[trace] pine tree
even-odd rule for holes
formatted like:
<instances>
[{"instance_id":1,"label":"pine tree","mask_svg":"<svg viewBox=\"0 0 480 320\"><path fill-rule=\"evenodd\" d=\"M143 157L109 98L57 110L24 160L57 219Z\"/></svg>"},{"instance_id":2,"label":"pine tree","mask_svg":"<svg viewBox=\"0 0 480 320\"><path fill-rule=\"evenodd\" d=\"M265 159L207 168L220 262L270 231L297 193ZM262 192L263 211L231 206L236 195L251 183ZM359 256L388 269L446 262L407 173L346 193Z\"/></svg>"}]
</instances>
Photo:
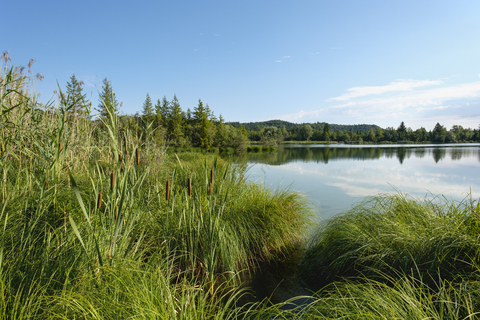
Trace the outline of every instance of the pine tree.
<instances>
[{"instance_id":1,"label":"pine tree","mask_svg":"<svg viewBox=\"0 0 480 320\"><path fill-rule=\"evenodd\" d=\"M178 146L182 146L185 144L183 128L184 120L184 113L181 108L178 100L175 94L173 99L169 106L168 119L167 118L168 124L168 132L171 140L174 145Z\"/></svg>"},{"instance_id":2,"label":"pine tree","mask_svg":"<svg viewBox=\"0 0 480 320\"><path fill-rule=\"evenodd\" d=\"M216 132L215 137L215 145L218 147L223 147L229 145L227 128L224 122L224 120L221 114L219 116L219 120L217 124Z\"/></svg>"},{"instance_id":3,"label":"pine tree","mask_svg":"<svg viewBox=\"0 0 480 320\"><path fill-rule=\"evenodd\" d=\"M142 110L143 115L148 117L153 115L153 107L151 99L148 93L147 94L145 101L143 105L143 112Z\"/></svg>"},{"instance_id":4,"label":"pine tree","mask_svg":"<svg viewBox=\"0 0 480 320\"><path fill-rule=\"evenodd\" d=\"M194 144L203 148L209 148L213 145L215 132L215 127L211 120L213 118L213 114L208 106L204 107L203 102L199 99L198 106L194 109L193 116L193 142Z\"/></svg>"},{"instance_id":5,"label":"pine tree","mask_svg":"<svg viewBox=\"0 0 480 320\"><path fill-rule=\"evenodd\" d=\"M110 81L106 78L103 80L102 91L100 94L99 104L96 110L101 118L105 119L109 117L109 113L114 114L118 114L118 103Z\"/></svg>"},{"instance_id":6,"label":"pine tree","mask_svg":"<svg viewBox=\"0 0 480 320\"><path fill-rule=\"evenodd\" d=\"M89 113L89 108L90 104L86 98L86 94L83 94L83 90L82 86L84 85L83 81L78 81L74 73L70 79L67 83L67 87L66 92L67 93L66 104L67 105L63 107L69 108L75 118L78 114L86 115L85 114Z\"/></svg>"},{"instance_id":7,"label":"pine tree","mask_svg":"<svg viewBox=\"0 0 480 320\"><path fill-rule=\"evenodd\" d=\"M398 136L401 141L405 140L406 136L407 129L403 121L402 121L398 128L397 129Z\"/></svg>"},{"instance_id":8,"label":"pine tree","mask_svg":"<svg viewBox=\"0 0 480 320\"><path fill-rule=\"evenodd\" d=\"M168 124L167 121L168 115L168 111L169 103L165 96L164 96L162 101L159 100L161 99L157 99L157 103L155 105L155 112L157 119L157 125L160 127L167 128Z\"/></svg>"},{"instance_id":9,"label":"pine tree","mask_svg":"<svg viewBox=\"0 0 480 320\"><path fill-rule=\"evenodd\" d=\"M323 128L323 132L322 134L323 140L329 142L330 140L330 128L328 123L325 123Z\"/></svg>"}]
</instances>

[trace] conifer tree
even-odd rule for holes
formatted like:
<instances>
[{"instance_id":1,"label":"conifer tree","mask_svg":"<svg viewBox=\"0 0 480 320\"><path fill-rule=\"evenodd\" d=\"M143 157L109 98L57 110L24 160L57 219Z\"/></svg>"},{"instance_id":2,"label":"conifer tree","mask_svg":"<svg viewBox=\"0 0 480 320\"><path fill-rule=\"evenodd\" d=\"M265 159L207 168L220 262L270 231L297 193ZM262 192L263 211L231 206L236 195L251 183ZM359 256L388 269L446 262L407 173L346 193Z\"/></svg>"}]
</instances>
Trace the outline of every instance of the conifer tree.
<instances>
[{"instance_id":1,"label":"conifer tree","mask_svg":"<svg viewBox=\"0 0 480 320\"><path fill-rule=\"evenodd\" d=\"M193 116L193 121L194 125L193 128L194 132L193 137L193 142L194 144L203 148L209 148L213 145L215 132L215 127L211 120L213 114L208 106L204 107L203 102L199 99L198 106L194 109Z\"/></svg>"},{"instance_id":2,"label":"conifer tree","mask_svg":"<svg viewBox=\"0 0 480 320\"><path fill-rule=\"evenodd\" d=\"M178 146L182 146L185 144L184 137L183 127L184 121L184 113L181 108L178 100L175 94L173 99L169 106L168 118L167 123L168 121L168 133L173 144Z\"/></svg>"},{"instance_id":3,"label":"conifer tree","mask_svg":"<svg viewBox=\"0 0 480 320\"><path fill-rule=\"evenodd\" d=\"M151 99L148 93L147 93L145 101L143 105L143 112L142 110L143 115L148 117L153 115L153 107Z\"/></svg>"},{"instance_id":4,"label":"conifer tree","mask_svg":"<svg viewBox=\"0 0 480 320\"><path fill-rule=\"evenodd\" d=\"M407 129L403 121L402 121L398 128L397 129L398 136L399 140L405 140L407 131Z\"/></svg>"},{"instance_id":5,"label":"conifer tree","mask_svg":"<svg viewBox=\"0 0 480 320\"><path fill-rule=\"evenodd\" d=\"M165 96L164 96L162 100L158 99L155 105L155 113L156 115L158 128L159 127L167 128L168 125L167 121L168 115L168 111L169 103Z\"/></svg>"},{"instance_id":6,"label":"conifer tree","mask_svg":"<svg viewBox=\"0 0 480 320\"><path fill-rule=\"evenodd\" d=\"M215 145L219 147L229 146L228 131L226 125L225 125L223 116L220 113L218 123L216 124Z\"/></svg>"},{"instance_id":7,"label":"conifer tree","mask_svg":"<svg viewBox=\"0 0 480 320\"><path fill-rule=\"evenodd\" d=\"M322 136L324 141L330 141L330 128L328 123L325 123L324 126Z\"/></svg>"},{"instance_id":8,"label":"conifer tree","mask_svg":"<svg viewBox=\"0 0 480 320\"><path fill-rule=\"evenodd\" d=\"M67 86L66 91L67 95L66 104L64 107L70 108L72 114L75 118L79 114L84 115L89 113L89 108L90 104L86 98L86 94L82 93L83 89L82 86L84 85L83 81L78 81L74 73L70 78L70 81L67 82Z\"/></svg>"},{"instance_id":9,"label":"conifer tree","mask_svg":"<svg viewBox=\"0 0 480 320\"><path fill-rule=\"evenodd\" d=\"M118 114L118 103L110 81L106 78L103 80L102 91L100 94L99 100L99 104L96 110L101 118L108 118L109 112L112 114Z\"/></svg>"}]
</instances>

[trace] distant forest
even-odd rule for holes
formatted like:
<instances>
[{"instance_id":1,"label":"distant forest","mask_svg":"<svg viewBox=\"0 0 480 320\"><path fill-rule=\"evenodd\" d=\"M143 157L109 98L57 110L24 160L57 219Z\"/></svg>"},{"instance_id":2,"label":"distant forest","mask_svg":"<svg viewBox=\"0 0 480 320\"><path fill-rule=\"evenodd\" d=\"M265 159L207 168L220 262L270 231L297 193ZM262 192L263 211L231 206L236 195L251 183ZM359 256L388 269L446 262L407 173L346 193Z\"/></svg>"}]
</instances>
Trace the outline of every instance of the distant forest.
<instances>
[{"instance_id":1,"label":"distant forest","mask_svg":"<svg viewBox=\"0 0 480 320\"><path fill-rule=\"evenodd\" d=\"M376 125L370 124L343 125L333 124L322 122L298 124L280 120L270 120L270 121L250 123L240 123L236 122L228 123L235 127L243 127L248 133L248 137L250 141L259 141L268 145L279 143L283 141L316 141L320 142L367 143L424 143L428 142L439 143L480 142L480 125L478 129L464 128L459 125L455 125L449 130L438 122L432 130L428 131L423 127L416 130L406 127L405 123L402 121L397 128L392 127L382 128Z\"/></svg>"},{"instance_id":2,"label":"distant forest","mask_svg":"<svg viewBox=\"0 0 480 320\"><path fill-rule=\"evenodd\" d=\"M441 143L480 142L480 125L478 129L465 128L456 124L449 129L438 123L430 130L423 128L413 130L402 121L397 128L392 127L382 128L373 124L340 125L323 122L297 124L280 120L242 123L236 122L226 122L221 115L216 117L210 107L199 99L198 104L193 110L188 109L184 112L175 94L172 100L168 100L165 96L154 103L147 92L141 113L137 113L133 115L120 115L120 119L129 130L144 138L153 136L160 143L166 141L168 145L179 147L223 148L231 147L241 151L246 149L249 141L260 143L267 146L275 146L285 141L307 141L361 144L366 143ZM76 114L85 114L87 118L95 116L96 121L105 121L110 113L119 114L119 105L115 97L110 80L104 79L99 103L95 113L91 110L91 103L86 100L86 96L82 91L82 85L73 74L66 86L67 100L75 101L78 106L72 111Z\"/></svg>"}]
</instances>

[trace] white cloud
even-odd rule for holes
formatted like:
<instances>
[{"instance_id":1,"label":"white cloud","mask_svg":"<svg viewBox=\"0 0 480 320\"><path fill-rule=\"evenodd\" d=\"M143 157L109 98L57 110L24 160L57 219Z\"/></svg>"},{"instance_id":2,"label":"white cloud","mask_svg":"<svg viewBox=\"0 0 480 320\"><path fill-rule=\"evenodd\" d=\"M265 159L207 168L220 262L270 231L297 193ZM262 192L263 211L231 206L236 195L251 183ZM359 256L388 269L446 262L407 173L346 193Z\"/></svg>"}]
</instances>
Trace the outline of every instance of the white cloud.
<instances>
[{"instance_id":1,"label":"white cloud","mask_svg":"<svg viewBox=\"0 0 480 320\"><path fill-rule=\"evenodd\" d=\"M286 59L291 58L291 56L284 56L282 57Z\"/></svg>"},{"instance_id":2,"label":"white cloud","mask_svg":"<svg viewBox=\"0 0 480 320\"><path fill-rule=\"evenodd\" d=\"M275 63L279 63L283 61L281 60L276 60Z\"/></svg>"},{"instance_id":3,"label":"white cloud","mask_svg":"<svg viewBox=\"0 0 480 320\"><path fill-rule=\"evenodd\" d=\"M444 110L452 108L459 108L462 106L458 105L444 105L440 106L431 108L431 110ZM467 104L468 106L468 103Z\"/></svg>"},{"instance_id":4,"label":"white cloud","mask_svg":"<svg viewBox=\"0 0 480 320\"><path fill-rule=\"evenodd\" d=\"M328 99L331 101L342 101L349 100L354 98L366 96L371 95L378 95L389 92L402 91L410 91L415 88L442 84L443 82L439 80L410 80L398 80L384 86L367 86L353 87L347 90L349 92L341 96Z\"/></svg>"},{"instance_id":5,"label":"white cloud","mask_svg":"<svg viewBox=\"0 0 480 320\"><path fill-rule=\"evenodd\" d=\"M354 87L359 89L352 90L340 99L328 99L320 109L303 110L290 114L285 114L277 118L293 122L312 121L325 121L335 123L373 123L385 127L394 125L398 121L407 121L412 128L423 126L427 127L437 122L450 126L454 124L458 124L468 127L477 127L480 120L480 112L478 106L480 102L480 81L448 86L444 85L431 88L430 85L443 84L440 80L433 81L427 80L421 81L410 80L406 81L397 81L385 86L373 87ZM340 104L338 100L348 100ZM373 93L377 96L367 96ZM351 95L347 99L346 95Z\"/></svg>"}]
</instances>

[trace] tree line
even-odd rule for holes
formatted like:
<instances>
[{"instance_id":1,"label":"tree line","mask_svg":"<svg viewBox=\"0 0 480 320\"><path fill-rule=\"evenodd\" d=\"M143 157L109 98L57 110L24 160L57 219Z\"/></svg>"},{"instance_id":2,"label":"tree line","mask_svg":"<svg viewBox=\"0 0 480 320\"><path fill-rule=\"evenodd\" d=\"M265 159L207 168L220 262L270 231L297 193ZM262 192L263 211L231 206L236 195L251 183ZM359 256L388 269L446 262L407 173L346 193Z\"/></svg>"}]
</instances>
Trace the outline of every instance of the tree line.
<instances>
[{"instance_id":1,"label":"tree line","mask_svg":"<svg viewBox=\"0 0 480 320\"><path fill-rule=\"evenodd\" d=\"M106 78L104 79L97 107L91 111L91 103L86 101L86 97L83 93L82 83L73 75L68 82L65 101L68 106L74 101L78 103L74 116L83 114L100 122L105 121L109 118L109 114L116 114L124 127L143 139L152 138L158 143L162 143L166 141L168 145L178 147L223 148L232 147L239 151L246 150L248 139L247 131L240 125L236 127L226 123L222 116L216 117L210 107L199 99L198 104L193 110L182 110L180 103L176 95L169 101L165 96L154 103L147 92L143 105L142 112L131 115L120 115L120 105L117 100L110 81Z\"/></svg>"},{"instance_id":2,"label":"tree line","mask_svg":"<svg viewBox=\"0 0 480 320\"><path fill-rule=\"evenodd\" d=\"M183 111L175 94L172 100L168 100L165 96L154 103L147 92L141 113L137 112L133 115L119 115L120 120L128 128L144 139L152 136L159 144L166 140L169 145L179 147L199 147L208 149L214 147L220 148L231 147L241 151L245 150L249 141L259 142L267 146L275 146L284 141L312 141L354 143L424 143L428 142L437 143L480 142L480 129L465 128L460 125L454 125L449 130L438 122L433 129L428 131L423 127L413 130L402 121L397 128L392 127L382 128L376 125L367 124L347 125L331 124L323 122L297 124L281 120L271 120L263 122L251 122L247 123L233 122L226 122L221 115L217 118L209 106L198 99L198 105L192 110ZM67 83L66 96L64 100L69 104L73 103L77 106L71 110L72 116L92 116L91 103L86 100L86 96L82 90L83 83L73 75ZM101 121L107 118L109 113L119 114L119 104L116 98L110 81L106 77L103 82L98 105L95 109L96 121Z\"/></svg>"},{"instance_id":3,"label":"tree line","mask_svg":"<svg viewBox=\"0 0 480 320\"><path fill-rule=\"evenodd\" d=\"M267 145L275 145L284 141L308 141L331 142L356 143L361 144L365 142L372 143L424 143L428 142L439 143L480 142L480 125L478 129L465 128L460 125L455 125L449 130L438 122L432 130L428 131L423 127L413 130L402 121L397 128L392 127L382 128L376 125L361 124L359 125L343 125L331 124L323 122L297 124L279 120L271 120L271 121L252 123L244 123L243 126L248 131L248 137L250 141L257 141ZM237 122L232 125L243 125Z\"/></svg>"}]
</instances>

